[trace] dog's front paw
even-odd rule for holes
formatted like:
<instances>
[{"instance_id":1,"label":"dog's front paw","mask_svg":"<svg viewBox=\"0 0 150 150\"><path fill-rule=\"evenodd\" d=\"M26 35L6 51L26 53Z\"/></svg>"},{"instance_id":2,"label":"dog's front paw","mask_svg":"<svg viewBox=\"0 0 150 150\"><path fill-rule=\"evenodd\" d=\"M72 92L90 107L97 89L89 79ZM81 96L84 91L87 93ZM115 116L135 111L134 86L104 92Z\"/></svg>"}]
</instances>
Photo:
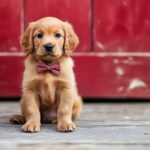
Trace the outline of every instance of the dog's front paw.
<instances>
[{"instance_id":1,"label":"dog's front paw","mask_svg":"<svg viewBox=\"0 0 150 150\"><path fill-rule=\"evenodd\" d=\"M76 125L72 122L70 123L58 123L58 131L63 132L72 132L76 127Z\"/></svg>"},{"instance_id":2,"label":"dog's front paw","mask_svg":"<svg viewBox=\"0 0 150 150\"><path fill-rule=\"evenodd\" d=\"M31 122L26 122L21 128L21 129L23 132L27 132L32 133L41 131L40 130L40 123L35 121L29 121Z\"/></svg>"}]
</instances>

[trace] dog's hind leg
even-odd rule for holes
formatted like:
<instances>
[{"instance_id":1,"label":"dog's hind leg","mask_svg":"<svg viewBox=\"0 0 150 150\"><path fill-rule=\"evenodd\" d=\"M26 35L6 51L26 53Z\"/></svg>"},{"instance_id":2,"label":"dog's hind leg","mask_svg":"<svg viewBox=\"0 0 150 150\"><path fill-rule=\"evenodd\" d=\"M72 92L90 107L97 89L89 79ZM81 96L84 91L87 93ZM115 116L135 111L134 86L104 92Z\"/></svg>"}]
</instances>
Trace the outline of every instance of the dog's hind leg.
<instances>
[{"instance_id":1,"label":"dog's hind leg","mask_svg":"<svg viewBox=\"0 0 150 150\"><path fill-rule=\"evenodd\" d=\"M9 120L11 123L16 124L24 124L25 122L25 118L21 115L12 115Z\"/></svg>"}]
</instances>

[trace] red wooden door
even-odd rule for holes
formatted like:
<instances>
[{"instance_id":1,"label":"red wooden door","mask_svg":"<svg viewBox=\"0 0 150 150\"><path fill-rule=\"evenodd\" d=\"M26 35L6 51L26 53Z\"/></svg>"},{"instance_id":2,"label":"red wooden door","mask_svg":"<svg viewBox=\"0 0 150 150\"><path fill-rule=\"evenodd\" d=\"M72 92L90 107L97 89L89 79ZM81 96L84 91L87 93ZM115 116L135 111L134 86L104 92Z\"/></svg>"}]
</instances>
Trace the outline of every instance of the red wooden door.
<instances>
[{"instance_id":1,"label":"red wooden door","mask_svg":"<svg viewBox=\"0 0 150 150\"><path fill-rule=\"evenodd\" d=\"M3 0L0 4L0 19L3 20L0 25L1 29L3 29L0 35L1 42L0 45L0 71L1 69L0 78L0 97L19 96L21 95L21 84L23 69L23 62L24 58L19 45L19 37L21 33L25 29L29 22L34 21L42 17L49 16L53 16L69 22L74 26L75 30L80 38L80 44L75 52L89 52L91 48L91 0L82 0L82 5L80 4L80 0L67 0L63 1L57 0L38 0L34 1L26 0L17 0L10 2L7 0ZM83 8L84 5L84 10Z\"/></svg>"},{"instance_id":2,"label":"red wooden door","mask_svg":"<svg viewBox=\"0 0 150 150\"><path fill-rule=\"evenodd\" d=\"M129 96L138 97L150 97L150 88L149 90L150 82L150 38L150 4L149 0L114 0L116 1L108 0L66 0L62 1L58 0L38 0L34 1L28 0L13 0L13 2L6 0L1 0L0 7L0 21L1 19L0 28L1 29L0 40L0 97L21 96L21 84L23 68L23 62L24 58L19 45L19 37L21 33L31 20L33 21L46 16L52 16L57 17L63 20L66 20L72 23L80 39L80 44L73 56L74 61L75 59L75 70L79 91L83 97L125 97Z\"/></svg>"},{"instance_id":3,"label":"red wooden door","mask_svg":"<svg viewBox=\"0 0 150 150\"><path fill-rule=\"evenodd\" d=\"M94 3L94 51L100 53L95 57L99 60L96 65L101 68L99 72L99 77L97 77L94 84L98 85L94 88L99 89L100 92L97 90L92 94L94 95L106 97L106 96L113 97L149 97L150 95L150 48L150 0L114 0L116 1L108 0L95 0Z\"/></svg>"},{"instance_id":4,"label":"red wooden door","mask_svg":"<svg viewBox=\"0 0 150 150\"><path fill-rule=\"evenodd\" d=\"M6 0L1 0L0 5L0 97L18 96L20 95L20 91L22 74L23 63L21 58L20 57L20 49L21 51L19 44L19 37L23 28L22 23L23 25L22 18L22 0L12 0L14 1Z\"/></svg>"}]
</instances>

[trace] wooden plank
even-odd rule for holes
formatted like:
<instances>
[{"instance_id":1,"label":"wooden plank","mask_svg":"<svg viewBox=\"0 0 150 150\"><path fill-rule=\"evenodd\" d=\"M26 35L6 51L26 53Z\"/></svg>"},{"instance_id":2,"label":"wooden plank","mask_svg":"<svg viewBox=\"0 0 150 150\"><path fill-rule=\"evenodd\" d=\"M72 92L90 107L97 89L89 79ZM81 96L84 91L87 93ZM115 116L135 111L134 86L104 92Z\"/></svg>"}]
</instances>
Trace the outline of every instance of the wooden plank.
<instances>
[{"instance_id":1,"label":"wooden plank","mask_svg":"<svg viewBox=\"0 0 150 150\"><path fill-rule=\"evenodd\" d=\"M1 0L0 5L0 21L1 19L0 27L1 31L0 32L0 52L15 52L20 51L19 41L19 37L21 32L21 23L22 15L21 17L22 5L22 0L12 0L14 1L6 0Z\"/></svg>"},{"instance_id":2,"label":"wooden plank","mask_svg":"<svg viewBox=\"0 0 150 150\"><path fill-rule=\"evenodd\" d=\"M149 113L150 115L150 103L137 103L135 100L135 103L98 103L92 104L94 103L89 103L87 104L85 103L83 111L81 116L81 120L88 121L90 117L91 118L93 118L90 120L103 121L105 122L105 124L109 124L113 122L114 122L117 124L121 124L126 125L128 124L137 125L137 122L141 123L146 125L150 120ZM120 102L122 102L121 100Z\"/></svg>"},{"instance_id":3,"label":"wooden plank","mask_svg":"<svg viewBox=\"0 0 150 150\"><path fill-rule=\"evenodd\" d=\"M94 49L99 52L148 52L150 49L150 37L149 39L150 31L150 1L148 0L116 0L115 1L109 0L94 0Z\"/></svg>"},{"instance_id":4,"label":"wooden plank","mask_svg":"<svg viewBox=\"0 0 150 150\"><path fill-rule=\"evenodd\" d=\"M150 73L150 57L142 57L140 56L136 57L130 56L130 52L128 56L116 56L96 54L92 56L78 57L74 57L76 66L75 68L76 76L78 82L79 90L83 96L90 97L111 97L109 98L116 97L138 97L136 98L143 97L150 97L150 79L149 81Z\"/></svg>"},{"instance_id":5,"label":"wooden plank","mask_svg":"<svg viewBox=\"0 0 150 150\"><path fill-rule=\"evenodd\" d=\"M10 115L18 113L20 109L18 103L10 102L4 103L0 103L0 133L0 140L1 148L8 150L11 148L13 150L23 150L28 148L31 149L35 148L38 150L44 149L46 150L50 149L57 150L65 149L64 150L72 149L70 150L79 149L79 150L88 149L86 150L103 148L105 150L110 150L108 149L117 150L115 149L124 150L128 149L130 150L134 149L138 150L142 149L146 149L150 147L150 120L149 116L150 110L150 103L118 103L104 104L100 103L92 104L85 104L81 117L79 121L77 121L77 128L74 132L68 133L63 133L57 132L56 125L48 124L42 124L41 131L38 133L30 134L32 133L23 133L20 129L21 125L14 125L9 123L8 119Z\"/></svg>"},{"instance_id":6,"label":"wooden plank","mask_svg":"<svg viewBox=\"0 0 150 150\"><path fill-rule=\"evenodd\" d=\"M127 125L131 124L132 125L138 125L143 124L147 125L150 124L150 116L149 118L150 110L150 103L146 102L141 103L135 102L136 103L131 102L133 103L84 103L83 108L79 121L85 122L90 121L96 121L101 123L102 124L113 124L114 122L118 125L120 124ZM9 122L7 121L8 117L13 114L21 114L19 102L0 102L0 124ZM12 108L14 109L9 109Z\"/></svg>"},{"instance_id":7,"label":"wooden plank","mask_svg":"<svg viewBox=\"0 0 150 150\"><path fill-rule=\"evenodd\" d=\"M91 11L91 7L90 0L82 0L82 2L79 0L62 0L64 1L56 0L50 0L52 1L46 0L36 0L36 8L34 8L35 6L35 2L30 0L26 0L25 3L25 22L26 26L27 26L29 22L34 21L40 18L47 16L51 16L56 17L62 20L70 22L74 27L80 39L80 44L78 47L77 51L83 51L81 52L90 51L91 49L91 17L90 15ZM84 6L84 10L83 8Z\"/></svg>"},{"instance_id":8,"label":"wooden plank","mask_svg":"<svg viewBox=\"0 0 150 150\"><path fill-rule=\"evenodd\" d=\"M142 145L136 144L138 145L130 144L129 145L127 144L122 145L116 144L87 144L89 143L85 144L86 143L82 144L83 143L77 144L65 144L67 143L63 144L47 144L49 143L43 144L42 143L40 144L11 144L9 143L8 145L4 144L1 144L1 148L6 150L10 150L10 148L11 146L11 150L24 150L25 148L31 150L29 149L43 150L41 149L47 150L51 149L56 150L76 150L74 149L80 150L87 149L85 150L90 150L92 149L97 150L101 148L101 149L106 150L128 150L126 149L131 150L141 150L150 149L150 145L148 144L140 144Z\"/></svg>"},{"instance_id":9,"label":"wooden plank","mask_svg":"<svg viewBox=\"0 0 150 150\"><path fill-rule=\"evenodd\" d=\"M23 72L23 57L17 56L7 56L10 54L8 53L7 52L6 56L0 57L0 88L0 96L3 97L13 97L20 96L21 94L21 87Z\"/></svg>"},{"instance_id":10,"label":"wooden plank","mask_svg":"<svg viewBox=\"0 0 150 150\"><path fill-rule=\"evenodd\" d=\"M84 97L107 97L111 98L118 97L123 97L150 98L150 55L146 54L138 53L134 54L128 53L124 55L120 55L112 54L109 55L100 53L94 54L74 53L73 58L75 61L75 68L74 68L77 80L77 84L79 88L79 93ZM0 67L1 72L0 77L0 96L20 96L21 87L21 83L23 68L23 56L20 55L16 56L4 56L4 55L0 57L0 64L2 64Z\"/></svg>"},{"instance_id":11,"label":"wooden plank","mask_svg":"<svg viewBox=\"0 0 150 150\"><path fill-rule=\"evenodd\" d=\"M87 144L85 143L92 144L100 144L98 145L105 144L118 144L122 145L129 144L139 144L137 143L146 144L146 143L150 144L150 136L149 132L150 128L150 122L147 122L147 126L146 124L142 124L142 122L138 123L138 121L136 125L130 122L129 121L127 125L122 124L118 124L115 122L110 122L108 125L107 122L99 121L78 121L77 124L77 128L74 132L66 133L61 133L57 131L57 128L55 124L43 124L41 128L41 132L30 134L32 133L24 133L20 131L21 125L14 125L9 123L9 122L0 124L0 144L3 143L10 143L14 144L18 143L23 144L38 144L42 143L55 144L76 144L80 143Z\"/></svg>"}]
</instances>

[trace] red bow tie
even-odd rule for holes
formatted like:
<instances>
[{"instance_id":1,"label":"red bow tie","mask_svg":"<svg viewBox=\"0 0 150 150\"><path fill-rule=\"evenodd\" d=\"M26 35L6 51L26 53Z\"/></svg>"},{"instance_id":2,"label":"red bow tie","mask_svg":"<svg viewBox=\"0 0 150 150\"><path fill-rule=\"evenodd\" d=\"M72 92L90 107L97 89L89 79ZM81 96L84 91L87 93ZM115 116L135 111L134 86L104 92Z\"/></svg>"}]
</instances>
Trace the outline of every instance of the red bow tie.
<instances>
[{"instance_id":1,"label":"red bow tie","mask_svg":"<svg viewBox=\"0 0 150 150\"><path fill-rule=\"evenodd\" d=\"M48 71L51 71L53 74L58 75L60 72L60 64L58 63L46 64L45 62L41 61L40 60L36 68L37 72L40 73Z\"/></svg>"}]
</instances>

